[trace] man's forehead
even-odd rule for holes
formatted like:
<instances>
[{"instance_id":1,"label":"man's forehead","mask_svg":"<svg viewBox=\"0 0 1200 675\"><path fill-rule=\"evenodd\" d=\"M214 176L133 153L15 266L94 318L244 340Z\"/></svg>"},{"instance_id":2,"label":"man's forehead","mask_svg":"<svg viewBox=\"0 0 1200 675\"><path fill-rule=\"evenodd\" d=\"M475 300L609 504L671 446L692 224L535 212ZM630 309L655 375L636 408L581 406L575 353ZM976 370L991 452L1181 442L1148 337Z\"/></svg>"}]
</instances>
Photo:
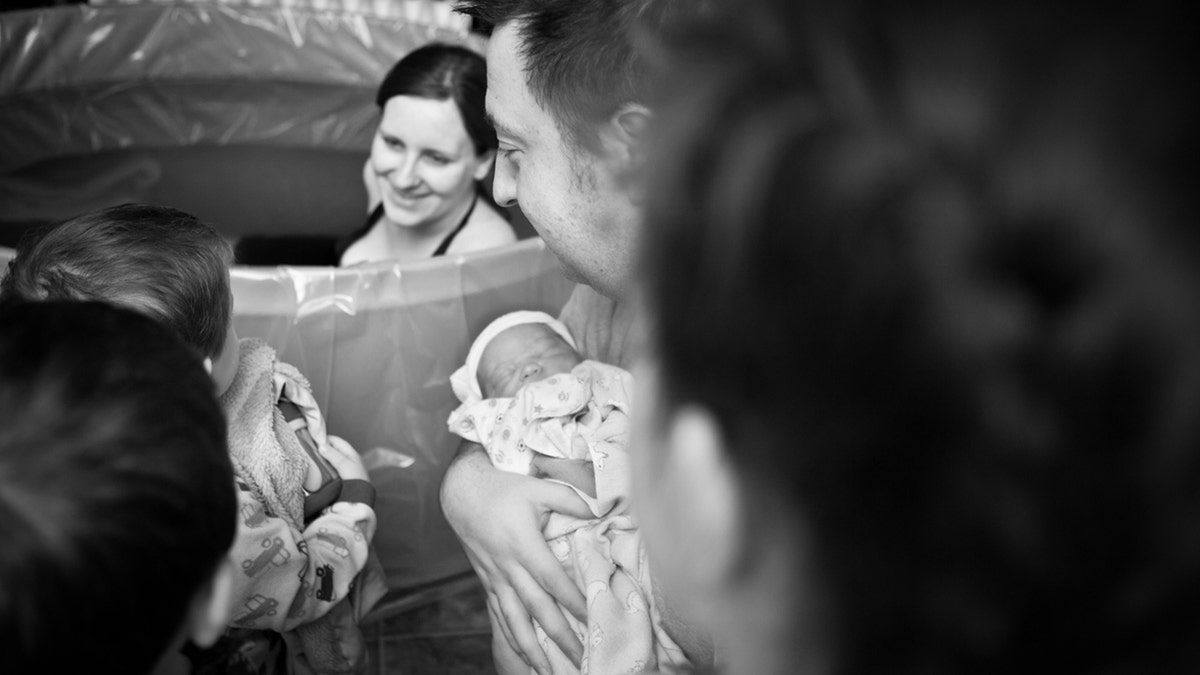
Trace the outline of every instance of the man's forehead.
<instances>
[{"instance_id":1,"label":"man's forehead","mask_svg":"<svg viewBox=\"0 0 1200 675\"><path fill-rule=\"evenodd\" d=\"M496 89L489 84L485 100L485 116L500 137L519 138L523 137L518 120L515 115L509 114L505 109L503 96L495 93Z\"/></svg>"},{"instance_id":2,"label":"man's forehead","mask_svg":"<svg viewBox=\"0 0 1200 675\"><path fill-rule=\"evenodd\" d=\"M486 49L487 71L487 90L485 96L485 112L499 133L520 136L524 136L528 130L522 115L517 114L521 107L533 104L520 51L520 39L517 21L511 21L496 27Z\"/></svg>"}]
</instances>

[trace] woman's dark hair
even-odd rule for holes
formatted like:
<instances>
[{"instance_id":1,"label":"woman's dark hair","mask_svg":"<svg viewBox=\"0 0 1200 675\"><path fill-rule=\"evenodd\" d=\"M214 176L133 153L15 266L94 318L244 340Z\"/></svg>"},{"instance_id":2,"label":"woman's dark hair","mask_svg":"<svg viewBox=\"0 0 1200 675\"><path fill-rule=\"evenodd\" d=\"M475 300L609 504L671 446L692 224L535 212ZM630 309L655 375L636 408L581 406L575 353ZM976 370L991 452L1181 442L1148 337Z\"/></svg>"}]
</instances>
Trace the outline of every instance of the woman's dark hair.
<instances>
[{"instance_id":1,"label":"woman's dark hair","mask_svg":"<svg viewBox=\"0 0 1200 675\"><path fill-rule=\"evenodd\" d=\"M380 85L376 98L377 105L382 109L392 97L404 95L439 100L453 100L478 156L499 146L495 131L487 119L485 110L486 74L486 63L483 57L468 48L441 43L432 43L412 51L393 66Z\"/></svg>"},{"instance_id":2,"label":"woman's dark hair","mask_svg":"<svg viewBox=\"0 0 1200 675\"><path fill-rule=\"evenodd\" d=\"M667 143L650 195L643 267L665 407L697 404L715 413L740 480L793 505L818 572L808 587L826 596L833 613L810 619L833 633L831 673L1190 672L1200 663L1200 333L1200 255L1196 249L1197 44L1182 17L1159 2L1079 13L1036 3L862 3L863 14L786 0L764 18L739 5L746 32L732 19L684 48L659 118Z\"/></svg>"}]
</instances>

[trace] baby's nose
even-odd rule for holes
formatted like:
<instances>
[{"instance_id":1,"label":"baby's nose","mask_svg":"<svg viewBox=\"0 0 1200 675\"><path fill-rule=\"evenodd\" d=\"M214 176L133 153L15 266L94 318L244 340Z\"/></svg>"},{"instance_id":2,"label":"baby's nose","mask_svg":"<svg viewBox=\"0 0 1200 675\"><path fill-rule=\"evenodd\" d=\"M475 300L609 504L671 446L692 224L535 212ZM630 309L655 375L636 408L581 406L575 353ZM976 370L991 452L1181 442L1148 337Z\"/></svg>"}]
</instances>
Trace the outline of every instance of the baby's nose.
<instances>
[{"instance_id":1,"label":"baby's nose","mask_svg":"<svg viewBox=\"0 0 1200 675\"><path fill-rule=\"evenodd\" d=\"M537 376L541 373L542 369L541 365L537 363L528 363L522 369L521 376L522 380L528 380Z\"/></svg>"}]
</instances>

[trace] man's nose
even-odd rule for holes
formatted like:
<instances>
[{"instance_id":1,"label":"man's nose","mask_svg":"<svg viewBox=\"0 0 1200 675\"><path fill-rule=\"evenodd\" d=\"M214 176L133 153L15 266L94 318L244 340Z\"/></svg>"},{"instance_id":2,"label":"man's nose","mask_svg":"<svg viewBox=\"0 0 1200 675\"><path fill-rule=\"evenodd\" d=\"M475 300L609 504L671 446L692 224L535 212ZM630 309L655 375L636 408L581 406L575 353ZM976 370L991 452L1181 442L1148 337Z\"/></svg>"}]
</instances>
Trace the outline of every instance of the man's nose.
<instances>
[{"instance_id":1,"label":"man's nose","mask_svg":"<svg viewBox=\"0 0 1200 675\"><path fill-rule=\"evenodd\" d=\"M497 204L503 207L513 207L517 202L517 193L515 177L515 172L509 161L500 158L496 160L493 179L493 197Z\"/></svg>"}]
</instances>

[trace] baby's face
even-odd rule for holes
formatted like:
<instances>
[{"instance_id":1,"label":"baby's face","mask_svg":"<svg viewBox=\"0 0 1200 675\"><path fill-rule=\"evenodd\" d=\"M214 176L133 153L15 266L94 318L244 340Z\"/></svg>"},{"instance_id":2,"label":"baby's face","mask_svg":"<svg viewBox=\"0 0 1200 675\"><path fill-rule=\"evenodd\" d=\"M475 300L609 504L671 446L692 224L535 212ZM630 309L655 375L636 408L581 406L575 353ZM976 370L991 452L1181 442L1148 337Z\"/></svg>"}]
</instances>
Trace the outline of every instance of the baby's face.
<instances>
[{"instance_id":1,"label":"baby's face","mask_svg":"<svg viewBox=\"0 0 1200 675\"><path fill-rule=\"evenodd\" d=\"M580 355L560 336L544 323L518 324L501 332L487 345L480 358L477 375L484 398L513 397L524 384L541 380L556 374L568 373L583 360Z\"/></svg>"}]
</instances>

